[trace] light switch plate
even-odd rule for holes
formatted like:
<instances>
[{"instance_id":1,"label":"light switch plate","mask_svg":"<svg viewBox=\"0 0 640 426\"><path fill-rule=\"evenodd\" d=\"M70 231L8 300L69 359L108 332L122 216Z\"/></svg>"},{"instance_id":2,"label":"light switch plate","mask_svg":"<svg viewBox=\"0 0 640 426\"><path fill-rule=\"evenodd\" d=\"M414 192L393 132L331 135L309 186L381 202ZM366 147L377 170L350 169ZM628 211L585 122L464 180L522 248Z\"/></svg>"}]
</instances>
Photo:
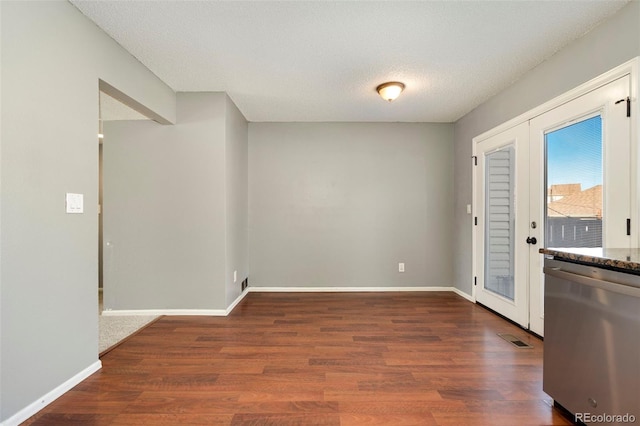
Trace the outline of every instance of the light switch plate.
<instances>
[{"instance_id":1,"label":"light switch plate","mask_svg":"<svg viewBox=\"0 0 640 426\"><path fill-rule=\"evenodd\" d=\"M83 194L71 193L66 193L66 213L73 214L80 214L84 212L83 205Z\"/></svg>"}]
</instances>

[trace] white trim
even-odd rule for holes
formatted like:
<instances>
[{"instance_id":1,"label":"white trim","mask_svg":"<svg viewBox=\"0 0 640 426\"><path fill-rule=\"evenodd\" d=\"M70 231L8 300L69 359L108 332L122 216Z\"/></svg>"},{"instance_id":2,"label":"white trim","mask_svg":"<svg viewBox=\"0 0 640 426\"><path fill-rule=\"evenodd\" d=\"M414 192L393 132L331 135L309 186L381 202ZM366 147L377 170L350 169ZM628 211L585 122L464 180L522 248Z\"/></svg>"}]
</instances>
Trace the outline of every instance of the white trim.
<instances>
[{"instance_id":1,"label":"white trim","mask_svg":"<svg viewBox=\"0 0 640 426\"><path fill-rule=\"evenodd\" d=\"M638 118L640 115L640 103L638 99L640 77L638 75L640 68L640 57L638 57L632 65L630 94L631 102L631 162L631 183L632 197L631 201L632 237L631 247L640 247L640 234L637 230L640 223L640 197L636 196L640 184L639 180L640 176L638 169L640 165L640 151L638 148L638 142L640 142L640 135L638 129ZM633 236L635 232L635 241Z\"/></svg>"},{"instance_id":2,"label":"white trim","mask_svg":"<svg viewBox=\"0 0 640 426\"><path fill-rule=\"evenodd\" d=\"M223 309L143 309L141 310L106 310L102 312L102 316L159 316L163 315L168 316L227 316L227 310Z\"/></svg>"},{"instance_id":3,"label":"white trim","mask_svg":"<svg viewBox=\"0 0 640 426\"><path fill-rule=\"evenodd\" d=\"M159 309L137 310L106 310L102 312L102 316L162 316L228 316L235 308L246 296L250 292L409 292L413 291L418 292L428 292L441 291L454 292L468 300L474 302L473 298L467 294L454 287L443 287L445 286L431 287L422 286L420 287L249 287L239 295L236 299L226 310L220 309Z\"/></svg>"},{"instance_id":4,"label":"white trim","mask_svg":"<svg viewBox=\"0 0 640 426\"><path fill-rule=\"evenodd\" d=\"M453 286L449 287L440 286L432 287L420 286L422 287L251 287L247 289L250 292L438 292L442 291L447 292L452 292L475 304L474 297Z\"/></svg>"},{"instance_id":5,"label":"white trim","mask_svg":"<svg viewBox=\"0 0 640 426\"><path fill-rule=\"evenodd\" d=\"M0 424L0 426L16 426L23 422L32 416L54 401L65 393L97 371L102 367L101 361L98 360L66 381L27 406Z\"/></svg>"},{"instance_id":6,"label":"white trim","mask_svg":"<svg viewBox=\"0 0 640 426\"><path fill-rule=\"evenodd\" d=\"M446 291L450 292L455 291L453 287L430 287L423 286L419 287L249 287L249 291L254 292L423 292Z\"/></svg>"},{"instance_id":7,"label":"white trim","mask_svg":"<svg viewBox=\"0 0 640 426\"><path fill-rule=\"evenodd\" d=\"M225 316L229 315L233 310L244 298L247 295L249 291L243 291L229 307L227 307L226 311ZM245 289L248 290L248 289L249 288Z\"/></svg>"},{"instance_id":8,"label":"white trim","mask_svg":"<svg viewBox=\"0 0 640 426\"><path fill-rule=\"evenodd\" d=\"M473 303L476 303L475 298L467 293L466 293L455 287L451 287L451 291L464 298L469 301Z\"/></svg>"},{"instance_id":9,"label":"white trim","mask_svg":"<svg viewBox=\"0 0 640 426\"><path fill-rule=\"evenodd\" d=\"M103 316L174 316L228 316L232 311L244 298L248 292L247 290L239 295L237 299L226 309L152 309L130 310L105 310L101 312Z\"/></svg>"},{"instance_id":10,"label":"white trim","mask_svg":"<svg viewBox=\"0 0 640 426\"><path fill-rule=\"evenodd\" d=\"M473 138L472 140L474 144L503 132L524 122L528 121L557 107L573 100L608 83L626 75L631 75L633 81L640 65L640 57L636 57L564 93L522 114L499 125ZM632 102L637 101L635 92L631 94Z\"/></svg>"}]
</instances>

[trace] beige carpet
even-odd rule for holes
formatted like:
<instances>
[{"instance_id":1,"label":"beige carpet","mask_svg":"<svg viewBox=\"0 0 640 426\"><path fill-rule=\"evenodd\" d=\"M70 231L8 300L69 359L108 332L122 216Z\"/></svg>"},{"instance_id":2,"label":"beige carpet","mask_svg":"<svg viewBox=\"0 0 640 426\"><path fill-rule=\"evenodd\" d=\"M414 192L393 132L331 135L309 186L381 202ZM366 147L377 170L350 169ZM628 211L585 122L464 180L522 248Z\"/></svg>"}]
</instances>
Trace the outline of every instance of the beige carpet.
<instances>
[{"instance_id":1,"label":"beige carpet","mask_svg":"<svg viewBox=\"0 0 640 426\"><path fill-rule=\"evenodd\" d=\"M158 316L123 315L121 316L105 316L101 315L103 308L103 302L102 291L99 291L99 344L98 353L101 353L137 331L158 317Z\"/></svg>"},{"instance_id":2,"label":"beige carpet","mask_svg":"<svg viewBox=\"0 0 640 426\"><path fill-rule=\"evenodd\" d=\"M135 332L159 316L107 316L99 315L99 346L98 354L114 345Z\"/></svg>"}]
</instances>

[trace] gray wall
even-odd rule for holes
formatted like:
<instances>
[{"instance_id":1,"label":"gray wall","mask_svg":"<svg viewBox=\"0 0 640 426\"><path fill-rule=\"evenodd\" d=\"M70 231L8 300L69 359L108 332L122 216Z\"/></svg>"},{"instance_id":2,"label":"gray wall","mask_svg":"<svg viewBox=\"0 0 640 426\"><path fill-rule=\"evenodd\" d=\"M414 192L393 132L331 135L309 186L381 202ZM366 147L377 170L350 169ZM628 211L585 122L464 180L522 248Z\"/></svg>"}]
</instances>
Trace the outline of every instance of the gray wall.
<instances>
[{"instance_id":1,"label":"gray wall","mask_svg":"<svg viewBox=\"0 0 640 426\"><path fill-rule=\"evenodd\" d=\"M453 138L452 124L352 123L249 123L249 222L251 286L341 287L346 286L452 286L451 238L452 234ZM398 262L406 262L406 273L398 273Z\"/></svg>"},{"instance_id":2,"label":"gray wall","mask_svg":"<svg viewBox=\"0 0 640 426\"><path fill-rule=\"evenodd\" d=\"M575 41L535 68L514 84L460 119L455 124L455 215L454 256L456 260L455 277L455 286L462 291L471 294L472 288L472 217L466 213L466 205L472 203L472 168L471 164L472 146L472 138L553 98L635 57L640 55L640 3L635 1L627 5L611 18L581 38Z\"/></svg>"},{"instance_id":3,"label":"gray wall","mask_svg":"<svg viewBox=\"0 0 640 426\"><path fill-rule=\"evenodd\" d=\"M225 133L225 179L226 233L226 306L230 305L241 293L241 282L249 275L248 248L248 124L245 118L232 101L226 96ZM233 271L237 271L237 283L233 282Z\"/></svg>"},{"instance_id":4,"label":"gray wall","mask_svg":"<svg viewBox=\"0 0 640 426\"><path fill-rule=\"evenodd\" d=\"M104 230L105 250L104 309L225 309L240 293L240 282L248 274L247 233L247 123L244 117L224 93L178 93L177 98L177 123L172 126L163 126L150 121L131 121L109 122L104 124ZM239 282L233 283L233 269L238 271Z\"/></svg>"},{"instance_id":5,"label":"gray wall","mask_svg":"<svg viewBox=\"0 0 640 426\"><path fill-rule=\"evenodd\" d=\"M104 199L104 237L105 245L104 309L203 309L224 306L224 299L214 297L223 293L225 248L224 211L219 207L224 196L224 95L177 94L177 123L173 126L163 126L150 121L105 122L103 149Z\"/></svg>"},{"instance_id":6,"label":"gray wall","mask_svg":"<svg viewBox=\"0 0 640 426\"><path fill-rule=\"evenodd\" d=\"M169 88L67 2L1 2L1 97L0 176L2 199L0 211L0 336L0 420L5 420L98 361L98 299L98 139L98 84L101 77L169 120L175 119L175 96ZM65 213L65 192L83 193L85 213L72 215Z\"/></svg>"}]
</instances>

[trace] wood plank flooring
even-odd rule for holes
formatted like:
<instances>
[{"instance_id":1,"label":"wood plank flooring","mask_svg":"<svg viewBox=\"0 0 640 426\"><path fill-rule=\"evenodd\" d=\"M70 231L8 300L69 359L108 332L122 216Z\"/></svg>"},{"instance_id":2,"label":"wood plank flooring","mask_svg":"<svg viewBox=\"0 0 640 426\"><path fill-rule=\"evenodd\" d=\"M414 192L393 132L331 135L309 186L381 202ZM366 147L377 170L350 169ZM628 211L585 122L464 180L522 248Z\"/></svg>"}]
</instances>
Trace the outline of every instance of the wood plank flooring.
<instances>
[{"instance_id":1,"label":"wood plank flooring","mask_svg":"<svg viewBox=\"0 0 640 426\"><path fill-rule=\"evenodd\" d=\"M103 368L24 423L34 425L359 425L363 424L414 425L571 425L551 404L549 397L542 391L542 342L506 321L450 292L417 293L249 293L228 317L163 317L103 357ZM496 333L510 333L535 346L531 349L519 349L498 337Z\"/></svg>"}]
</instances>

